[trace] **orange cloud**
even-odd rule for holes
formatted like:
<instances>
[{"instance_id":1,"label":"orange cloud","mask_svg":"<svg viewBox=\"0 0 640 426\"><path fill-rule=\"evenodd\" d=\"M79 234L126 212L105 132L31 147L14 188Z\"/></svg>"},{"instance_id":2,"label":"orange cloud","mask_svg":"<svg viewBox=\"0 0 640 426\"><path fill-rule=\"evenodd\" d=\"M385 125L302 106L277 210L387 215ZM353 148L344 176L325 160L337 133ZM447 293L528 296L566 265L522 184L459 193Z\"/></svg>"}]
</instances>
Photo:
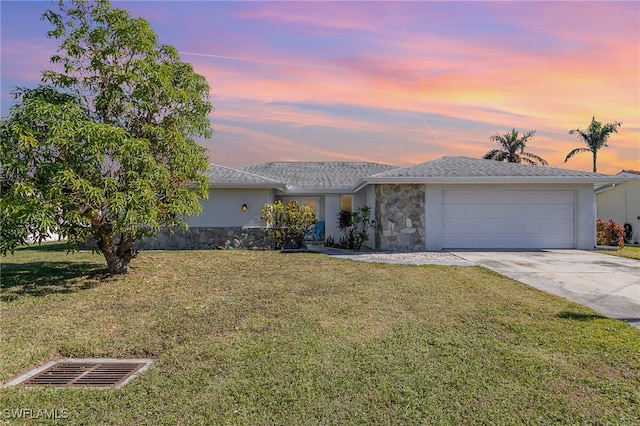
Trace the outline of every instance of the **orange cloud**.
<instances>
[{"instance_id":1,"label":"orange cloud","mask_svg":"<svg viewBox=\"0 0 640 426\"><path fill-rule=\"evenodd\" d=\"M635 3L553 2L375 2L371 3L281 2L237 3L197 2L178 3L166 2L149 11L135 2L131 7L149 18L163 42L176 45L189 63L210 82L215 113L211 114L215 135L206 142L214 162L231 166L260 161L342 159L375 161L405 165L449 155L481 156L495 146L488 138L496 132L538 130L526 149L547 159L552 166L591 170L591 156L579 155L564 163L565 154L583 142L568 133L572 128L587 127L592 116L604 122L622 121L621 133L610 136L610 147L602 150L598 162L599 172L616 173L625 168L640 168L640 54L638 47L640 16ZM7 71L18 75L22 70L6 70L7 55L20 55L5 49L3 40L3 79ZM26 55L23 67L34 59Z\"/></svg>"}]
</instances>

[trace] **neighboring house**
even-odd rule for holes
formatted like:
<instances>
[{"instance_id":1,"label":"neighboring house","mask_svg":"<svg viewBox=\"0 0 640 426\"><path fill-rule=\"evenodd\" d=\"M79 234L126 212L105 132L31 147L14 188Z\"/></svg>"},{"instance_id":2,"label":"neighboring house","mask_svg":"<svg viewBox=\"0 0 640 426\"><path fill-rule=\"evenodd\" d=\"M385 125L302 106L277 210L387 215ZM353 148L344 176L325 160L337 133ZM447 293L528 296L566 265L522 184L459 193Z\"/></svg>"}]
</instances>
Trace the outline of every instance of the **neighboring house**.
<instances>
[{"instance_id":1,"label":"neighboring house","mask_svg":"<svg viewBox=\"0 0 640 426\"><path fill-rule=\"evenodd\" d=\"M632 232L631 244L639 244L640 236L640 170L624 170L615 176L625 180L623 183L604 185L597 188L596 192L597 218L606 221L612 220L622 225L627 224L631 226Z\"/></svg>"},{"instance_id":2,"label":"neighboring house","mask_svg":"<svg viewBox=\"0 0 640 426\"><path fill-rule=\"evenodd\" d=\"M507 249L575 248L588 249L595 248L595 203L594 186L623 182L620 178L595 173L460 157L446 157L404 168L368 162L271 162L233 169L215 165L211 167L209 200L203 200L203 214L187 220L191 228L186 234L166 235L142 243L145 248L208 248L223 247L228 243L234 247L259 248L265 245L259 211L266 202L295 200L313 208L318 219L325 222L325 237L331 236L337 242L341 235L336 223L339 210L355 210L366 203L375 214L376 227L368 244L377 250L406 252L472 248Z\"/></svg>"}]
</instances>

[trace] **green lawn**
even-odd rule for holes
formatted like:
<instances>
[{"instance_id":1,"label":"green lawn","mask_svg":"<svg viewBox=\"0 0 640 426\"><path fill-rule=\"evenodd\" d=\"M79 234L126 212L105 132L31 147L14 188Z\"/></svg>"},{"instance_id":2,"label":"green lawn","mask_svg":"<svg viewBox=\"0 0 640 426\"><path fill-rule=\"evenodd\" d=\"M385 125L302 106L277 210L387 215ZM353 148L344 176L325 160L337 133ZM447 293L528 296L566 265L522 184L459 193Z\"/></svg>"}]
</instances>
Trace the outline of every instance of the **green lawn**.
<instances>
[{"instance_id":1,"label":"green lawn","mask_svg":"<svg viewBox=\"0 0 640 426\"><path fill-rule=\"evenodd\" d=\"M626 246L621 249L616 250L612 251L611 250L607 250L597 251L600 253L635 259L640 260L640 246Z\"/></svg>"},{"instance_id":2,"label":"green lawn","mask_svg":"<svg viewBox=\"0 0 640 426\"><path fill-rule=\"evenodd\" d=\"M4 381L57 357L152 357L158 360L147 372L120 390L0 388L0 416L7 420L7 409L65 409L68 416L61 424L153 425L266 424L488 424L596 424L637 425L640 420L640 331L622 322L608 319L587 308L544 293L479 267L408 266L364 263L312 254L239 251L144 252L134 262L134 272L128 276L105 279L103 258L87 253L67 254L57 245L19 250L2 260L2 328L0 375Z\"/></svg>"}]
</instances>

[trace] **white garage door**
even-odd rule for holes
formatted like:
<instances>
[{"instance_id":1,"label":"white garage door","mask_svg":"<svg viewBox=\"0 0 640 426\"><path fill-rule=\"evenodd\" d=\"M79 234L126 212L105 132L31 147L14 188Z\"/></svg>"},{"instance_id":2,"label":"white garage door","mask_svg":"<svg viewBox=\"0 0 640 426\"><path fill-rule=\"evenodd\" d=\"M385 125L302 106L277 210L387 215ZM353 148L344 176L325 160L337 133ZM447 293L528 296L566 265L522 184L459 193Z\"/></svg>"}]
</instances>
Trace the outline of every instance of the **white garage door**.
<instances>
[{"instance_id":1,"label":"white garage door","mask_svg":"<svg viewBox=\"0 0 640 426\"><path fill-rule=\"evenodd\" d=\"M531 248L535 249L548 248L574 248L574 206L573 193L569 191L443 191L443 248Z\"/></svg>"}]
</instances>

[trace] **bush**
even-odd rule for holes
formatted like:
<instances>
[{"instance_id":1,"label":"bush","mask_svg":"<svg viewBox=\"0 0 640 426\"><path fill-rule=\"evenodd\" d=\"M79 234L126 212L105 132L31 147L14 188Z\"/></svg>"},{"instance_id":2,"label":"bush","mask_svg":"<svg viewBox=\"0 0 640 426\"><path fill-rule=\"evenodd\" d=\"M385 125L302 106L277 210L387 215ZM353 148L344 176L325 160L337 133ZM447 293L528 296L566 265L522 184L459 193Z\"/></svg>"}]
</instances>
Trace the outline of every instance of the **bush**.
<instances>
[{"instance_id":1,"label":"bush","mask_svg":"<svg viewBox=\"0 0 640 426\"><path fill-rule=\"evenodd\" d=\"M375 221L371 219L371 207L364 205L354 212L340 211L338 214L338 225L344 234L337 245L339 247L359 251L364 243L369 240L368 231L375 226Z\"/></svg>"},{"instance_id":2,"label":"bush","mask_svg":"<svg viewBox=\"0 0 640 426\"><path fill-rule=\"evenodd\" d=\"M300 205L296 200L288 201L285 207L281 201L277 201L272 204L267 203L261 210L261 218L266 222L265 235L274 245L274 249L298 249L306 247L304 239L311 225L315 224L316 218L313 210L309 207Z\"/></svg>"},{"instance_id":3,"label":"bush","mask_svg":"<svg viewBox=\"0 0 640 426\"><path fill-rule=\"evenodd\" d=\"M596 244L606 246L617 246L621 248L624 247L624 242L625 230L623 226L613 221L606 221L597 219L596 224Z\"/></svg>"},{"instance_id":4,"label":"bush","mask_svg":"<svg viewBox=\"0 0 640 426\"><path fill-rule=\"evenodd\" d=\"M344 210L341 210L338 214L338 225L340 229L343 229L348 227L351 226L352 214L352 212Z\"/></svg>"},{"instance_id":5,"label":"bush","mask_svg":"<svg viewBox=\"0 0 640 426\"><path fill-rule=\"evenodd\" d=\"M335 247L336 245L333 236L330 235L325 238L324 245L326 247Z\"/></svg>"}]
</instances>

